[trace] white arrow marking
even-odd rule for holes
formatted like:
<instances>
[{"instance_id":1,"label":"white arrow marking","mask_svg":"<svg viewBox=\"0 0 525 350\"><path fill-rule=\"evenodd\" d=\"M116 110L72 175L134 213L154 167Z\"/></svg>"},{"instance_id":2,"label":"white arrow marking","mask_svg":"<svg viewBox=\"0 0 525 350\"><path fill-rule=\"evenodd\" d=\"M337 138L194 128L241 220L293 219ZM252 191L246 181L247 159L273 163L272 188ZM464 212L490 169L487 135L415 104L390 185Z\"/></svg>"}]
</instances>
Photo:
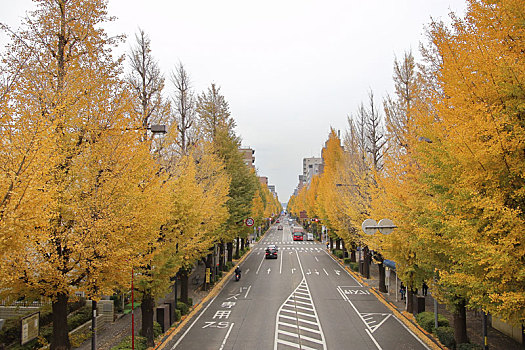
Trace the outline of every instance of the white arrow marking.
<instances>
[{"instance_id":1,"label":"white arrow marking","mask_svg":"<svg viewBox=\"0 0 525 350\"><path fill-rule=\"evenodd\" d=\"M305 273L308 275L312 274L311 273L310 269L307 270L309 271Z\"/></svg>"},{"instance_id":2,"label":"white arrow marking","mask_svg":"<svg viewBox=\"0 0 525 350\"><path fill-rule=\"evenodd\" d=\"M292 275L296 269L297 268L292 268L291 272L292 270Z\"/></svg>"},{"instance_id":3,"label":"white arrow marking","mask_svg":"<svg viewBox=\"0 0 525 350\"><path fill-rule=\"evenodd\" d=\"M269 269L267 270L268 274L271 272L271 268L267 268Z\"/></svg>"},{"instance_id":4,"label":"white arrow marking","mask_svg":"<svg viewBox=\"0 0 525 350\"><path fill-rule=\"evenodd\" d=\"M315 272L318 276L319 274L319 273L315 268Z\"/></svg>"},{"instance_id":5,"label":"white arrow marking","mask_svg":"<svg viewBox=\"0 0 525 350\"><path fill-rule=\"evenodd\" d=\"M338 270L334 270L337 275L340 275L340 271Z\"/></svg>"}]
</instances>

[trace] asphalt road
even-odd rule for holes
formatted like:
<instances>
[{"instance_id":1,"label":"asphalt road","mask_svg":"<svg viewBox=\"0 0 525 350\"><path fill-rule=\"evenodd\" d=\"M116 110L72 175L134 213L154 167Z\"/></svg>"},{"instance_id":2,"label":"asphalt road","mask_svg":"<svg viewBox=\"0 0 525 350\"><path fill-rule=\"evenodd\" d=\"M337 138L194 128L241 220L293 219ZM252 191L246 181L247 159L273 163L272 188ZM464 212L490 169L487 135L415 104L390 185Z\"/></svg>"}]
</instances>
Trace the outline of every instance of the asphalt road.
<instances>
[{"instance_id":1,"label":"asphalt road","mask_svg":"<svg viewBox=\"0 0 525 350\"><path fill-rule=\"evenodd\" d=\"M316 242L296 242L292 240L290 226L286 223L281 231L275 225L262 240L252 248L252 253L242 264L242 277L240 281L230 280L219 294L207 304L197 316L171 341L164 345L162 349L304 349L428 349L426 345L407 329L381 302L328 255L324 246ZM276 244L279 248L278 259L265 259L264 250L268 244Z\"/></svg>"}]
</instances>

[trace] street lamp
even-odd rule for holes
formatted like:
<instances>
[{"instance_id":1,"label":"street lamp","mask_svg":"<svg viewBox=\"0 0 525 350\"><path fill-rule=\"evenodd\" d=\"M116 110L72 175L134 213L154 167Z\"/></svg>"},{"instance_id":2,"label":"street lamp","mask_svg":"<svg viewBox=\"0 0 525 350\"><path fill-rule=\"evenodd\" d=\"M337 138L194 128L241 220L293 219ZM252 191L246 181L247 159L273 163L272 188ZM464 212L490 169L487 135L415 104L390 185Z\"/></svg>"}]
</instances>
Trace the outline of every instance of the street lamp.
<instances>
[{"instance_id":1,"label":"street lamp","mask_svg":"<svg viewBox=\"0 0 525 350\"><path fill-rule=\"evenodd\" d=\"M390 219L383 219L376 223L376 221L372 219L366 219L362 224L362 229L364 233L368 235L373 235L378 229L381 234L388 235L392 233L395 228L397 228ZM384 271L384 267L382 266L383 262L381 260L380 272L382 275L380 273L379 287L380 292L386 292L385 279Z\"/></svg>"}]
</instances>

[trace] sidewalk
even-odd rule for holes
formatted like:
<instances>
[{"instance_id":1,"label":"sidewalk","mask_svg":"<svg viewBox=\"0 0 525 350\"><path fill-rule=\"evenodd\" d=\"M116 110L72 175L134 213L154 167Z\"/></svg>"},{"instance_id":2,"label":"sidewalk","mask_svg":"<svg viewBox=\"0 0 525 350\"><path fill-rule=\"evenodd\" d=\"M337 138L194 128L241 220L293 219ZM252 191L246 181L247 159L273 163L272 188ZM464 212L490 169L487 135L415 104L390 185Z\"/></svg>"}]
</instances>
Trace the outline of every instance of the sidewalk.
<instances>
[{"instance_id":1,"label":"sidewalk","mask_svg":"<svg viewBox=\"0 0 525 350\"><path fill-rule=\"evenodd\" d=\"M126 337L131 335L131 314L119 315L117 319L114 323L107 325L97 333L97 350L108 350L115 346ZM198 304L208 293L200 290L201 284L205 275L205 268L204 264L197 264L189 277L189 291L188 295L193 301L194 305ZM141 310L140 307L135 308L134 316L135 320L135 334L138 335L141 328ZM74 349L83 350L91 350L91 338L84 342L81 346ZM173 290L172 288L171 291L163 298L157 301L157 305L163 304L164 300L174 299ZM177 295L180 299L180 283L177 283L178 287Z\"/></svg>"},{"instance_id":2,"label":"sidewalk","mask_svg":"<svg viewBox=\"0 0 525 350\"><path fill-rule=\"evenodd\" d=\"M394 271L391 271L389 280L390 286L389 293L383 293L379 292L379 273L377 264L370 265L370 279L365 279L357 272L351 271L351 273L359 278L370 286L388 303L394 308L405 316L406 319L416 325L414 320L406 317L406 300L402 300L398 292L396 301L396 275ZM488 323L488 344L490 350L522 350L524 347L516 341L495 329L491 327L490 322ZM482 314L478 312L467 310L467 335L471 342L479 345L483 345L482 324ZM438 304L438 314L444 315L449 321L452 328L453 326L453 316L451 312L446 309L445 305ZM429 290L425 300L425 311L434 312L434 301ZM397 292L399 291L400 281L397 279ZM420 289L417 295L422 295Z\"/></svg>"}]
</instances>

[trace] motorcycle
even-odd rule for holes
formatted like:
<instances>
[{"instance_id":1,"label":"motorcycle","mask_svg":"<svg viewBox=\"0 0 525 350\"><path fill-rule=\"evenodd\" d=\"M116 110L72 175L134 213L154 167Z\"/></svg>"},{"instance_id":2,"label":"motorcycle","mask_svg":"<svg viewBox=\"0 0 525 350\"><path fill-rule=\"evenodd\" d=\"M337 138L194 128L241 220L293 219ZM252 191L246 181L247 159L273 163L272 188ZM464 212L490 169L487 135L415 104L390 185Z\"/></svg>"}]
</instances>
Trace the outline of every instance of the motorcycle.
<instances>
[{"instance_id":1,"label":"motorcycle","mask_svg":"<svg viewBox=\"0 0 525 350\"><path fill-rule=\"evenodd\" d=\"M240 273L235 273L235 281L239 281L241 276L240 277Z\"/></svg>"}]
</instances>

